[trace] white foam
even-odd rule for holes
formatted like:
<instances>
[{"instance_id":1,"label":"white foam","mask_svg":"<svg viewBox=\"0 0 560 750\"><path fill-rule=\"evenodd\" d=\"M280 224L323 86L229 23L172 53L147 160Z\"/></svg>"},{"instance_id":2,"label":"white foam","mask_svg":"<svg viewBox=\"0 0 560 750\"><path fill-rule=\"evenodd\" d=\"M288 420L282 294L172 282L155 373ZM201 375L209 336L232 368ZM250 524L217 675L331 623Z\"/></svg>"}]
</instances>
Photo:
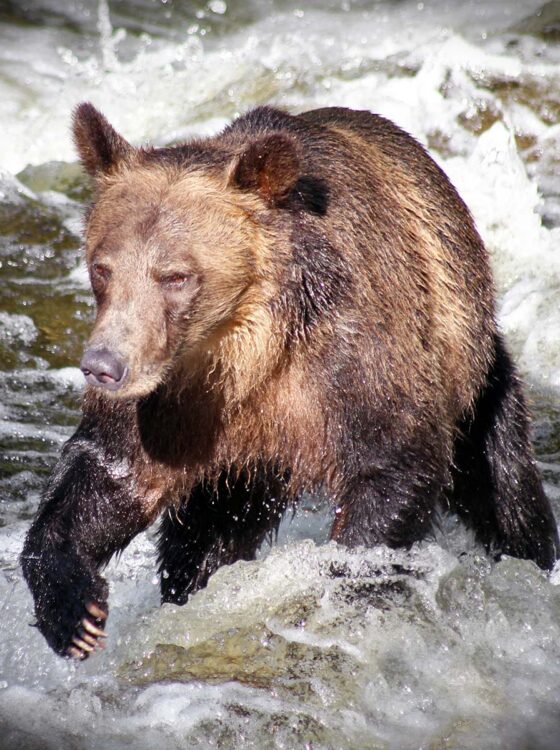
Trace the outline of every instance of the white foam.
<instances>
[{"instance_id":1,"label":"white foam","mask_svg":"<svg viewBox=\"0 0 560 750\"><path fill-rule=\"evenodd\" d=\"M44 427L31 423L18 422L12 419L5 421L0 419L0 437L15 440L30 440L46 443L52 443L60 445L68 439L69 435L68 430L57 426Z\"/></svg>"},{"instance_id":2,"label":"white foam","mask_svg":"<svg viewBox=\"0 0 560 750\"><path fill-rule=\"evenodd\" d=\"M472 154L466 158L457 158L445 161L443 165L472 210L479 229L492 256L493 268L499 294L499 320L522 368L538 385L560 389L560 307L558 303L558 280L560 272L560 257L556 251L559 237L559 229L549 230L543 227L538 211L540 199L536 186L529 178L517 152L512 132L502 123L498 122L480 137Z\"/></svg>"},{"instance_id":3,"label":"white foam","mask_svg":"<svg viewBox=\"0 0 560 750\"><path fill-rule=\"evenodd\" d=\"M78 390L82 389L84 385L84 379L80 369L75 367L53 368L49 368L46 363L44 369L21 369L17 371L17 379L19 382L29 386L33 385L37 386L46 383L72 387ZM0 371L0 383L5 384L14 380L14 376L9 373Z\"/></svg>"},{"instance_id":4,"label":"white foam","mask_svg":"<svg viewBox=\"0 0 560 750\"><path fill-rule=\"evenodd\" d=\"M152 542L143 537L110 569L112 606L108 651L76 667L53 656L34 629L22 630L20 624L30 606L29 595L15 571L2 592L7 603L2 670L8 685L0 694L0 715L15 727L63 746L78 735L87 747L170 746L179 741L216 738L228 726L232 737L264 748L274 716L278 741L293 747L292 727L313 726L318 746L362 747L366 741L412 749L449 735L459 747L489 747L497 735L510 747L535 734L548 747L558 729L554 693L559 675L560 639L556 589L532 564L509 559L493 567L483 555L458 560L435 544L419 544L410 553L383 549L349 551L332 544L317 547L308 541L274 549L265 560L222 568L186 607L157 607L157 590L149 576L154 563ZM173 670L177 659L189 659L191 674L186 683L149 684L155 658ZM126 681L145 681L149 681L132 696ZM176 656L157 655L163 643ZM35 702L32 722L24 717ZM21 538L11 542L14 551L21 543Z\"/></svg>"},{"instance_id":5,"label":"white foam","mask_svg":"<svg viewBox=\"0 0 560 750\"><path fill-rule=\"evenodd\" d=\"M0 83L3 104L0 110L5 134L0 164L15 173L28 163L37 164L56 159L67 160L74 157L69 135L69 112L78 101L88 99L101 108L131 140L138 142L208 119L201 109L213 110L211 117L219 117L224 106L231 112L265 98L274 99L289 94L295 84L312 84L307 99L330 71L351 70L361 64L405 53L427 61L438 56L438 48L452 28L489 28L503 19L488 6L474 25L471 10L450 9L441 3L430 9L409 2L400 7L353 13L327 12L313 7L297 13L297 8L263 17L252 27L231 35L224 45L186 29L182 41L153 44L148 35L132 60L121 61L117 48L124 34L111 28L107 5L101 1L97 7L100 35L99 52L86 57L57 42L55 29L27 30L26 45L15 35L6 39L3 58L26 83L25 90L14 89L13 81ZM443 47L451 66L460 67L467 61L483 69L495 60L503 76L518 74L520 63L513 58L491 57L466 44L461 45L456 36L454 44ZM65 41L76 44L77 40L66 31ZM512 16L519 18L520 7Z\"/></svg>"},{"instance_id":6,"label":"white foam","mask_svg":"<svg viewBox=\"0 0 560 750\"><path fill-rule=\"evenodd\" d=\"M79 391L83 390L85 382L83 374L79 368L75 367L63 367L65 368L51 369L48 372L50 378L65 386L74 388L74 389Z\"/></svg>"},{"instance_id":7,"label":"white foam","mask_svg":"<svg viewBox=\"0 0 560 750\"><path fill-rule=\"evenodd\" d=\"M15 340L24 345L30 345L36 339L38 332L33 320L29 316L21 314L13 314L0 311L0 339L7 343L11 343Z\"/></svg>"}]
</instances>

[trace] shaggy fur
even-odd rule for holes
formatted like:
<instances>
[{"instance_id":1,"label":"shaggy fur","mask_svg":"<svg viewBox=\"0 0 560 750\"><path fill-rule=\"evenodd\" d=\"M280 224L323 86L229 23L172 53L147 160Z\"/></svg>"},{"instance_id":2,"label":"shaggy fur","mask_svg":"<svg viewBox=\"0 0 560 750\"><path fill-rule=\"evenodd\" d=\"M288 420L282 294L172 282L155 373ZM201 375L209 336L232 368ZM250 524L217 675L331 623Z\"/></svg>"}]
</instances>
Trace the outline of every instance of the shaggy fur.
<instances>
[{"instance_id":1,"label":"shaggy fur","mask_svg":"<svg viewBox=\"0 0 560 750\"><path fill-rule=\"evenodd\" d=\"M98 570L164 510L159 542L163 600L183 603L219 565L253 557L264 538L276 528L284 510L304 491L326 490L337 509L331 537L347 545L409 545L426 536L438 501L446 497L489 549L534 559L543 569L552 567L558 546L557 529L535 468L529 441L527 415L517 375L496 329L492 288L486 252L465 206L445 176L416 141L388 121L370 113L331 108L293 116L264 106L238 119L216 137L165 149L136 149L129 145L90 104L83 104L74 115L75 140L84 165L95 180L95 194L86 229L86 254L98 311L88 350L114 353L127 367L125 380L112 392L100 387L85 390L83 422L64 449L27 538L21 564L35 599L38 626L56 652L82 657L96 646L107 611L107 587Z\"/></svg>"}]
</instances>

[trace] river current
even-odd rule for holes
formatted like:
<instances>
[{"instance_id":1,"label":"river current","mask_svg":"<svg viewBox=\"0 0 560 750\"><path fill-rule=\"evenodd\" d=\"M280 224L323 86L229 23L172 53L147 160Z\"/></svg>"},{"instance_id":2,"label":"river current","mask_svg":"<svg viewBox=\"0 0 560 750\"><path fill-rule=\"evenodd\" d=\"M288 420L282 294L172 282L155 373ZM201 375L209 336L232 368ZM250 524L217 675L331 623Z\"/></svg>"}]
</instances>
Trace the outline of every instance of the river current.
<instances>
[{"instance_id":1,"label":"river current","mask_svg":"<svg viewBox=\"0 0 560 750\"><path fill-rule=\"evenodd\" d=\"M454 517L443 515L431 538L407 551L346 550L326 541L330 516L324 501L310 498L282 525L277 542L261 550L257 561L224 568L184 607L160 606L152 532L140 536L107 570L112 594L107 651L77 665L54 656L33 626L32 602L18 566L18 555L48 473L78 421L82 377L76 365L92 319L92 304L80 246L81 222L88 189L69 138L70 114L77 102L90 99L131 142L172 143L191 135L212 133L255 104L272 102L296 111L330 104L372 110L391 118L425 144L469 205L490 253L496 281L500 324L526 382L534 417L534 441L547 492L560 519L560 2L517 0L334 1L252 0L0 0L0 746L3 750L231 748L325 750L506 748L516 750L556 750L560 743L560 566L547 577L531 563L507 558L493 564Z\"/></svg>"}]
</instances>

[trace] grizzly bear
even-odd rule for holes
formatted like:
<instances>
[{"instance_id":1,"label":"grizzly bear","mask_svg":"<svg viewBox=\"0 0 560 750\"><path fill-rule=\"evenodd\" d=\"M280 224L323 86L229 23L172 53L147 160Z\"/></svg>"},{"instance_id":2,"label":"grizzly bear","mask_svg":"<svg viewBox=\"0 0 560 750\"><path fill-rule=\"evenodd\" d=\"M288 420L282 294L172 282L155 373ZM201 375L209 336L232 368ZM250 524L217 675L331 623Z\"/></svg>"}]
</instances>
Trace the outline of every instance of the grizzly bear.
<instances>
[{"instance_id":1,"label":"grizzly bear","mask_svg":"<svg viewBox=\"0 0 560 750\"><path fill-rule=\"evenodd\" d=\"M488 257L470 214L443 172L413 138L385 119L365 111L326 108L295 115L262 106L235 120L219 135L165 148L134 148L90 104L84 102L74 113L74 137L83 165L94 181L94 199L87 218L85 250L98 315L81 363L87 383L81 424L63 449L26 540L21 562L33 594L38 627L56 653L83 659L99 645L108 611L108 587L99 570L160 515L159 555L162 601L182 604L222 565L250 559L302 492L324 491L333 499L332 539L346 545L410 546L428 534L439 502L456 511L490 552L530 559L550 570L558 552L557 529L532 457L527 413L519 379L496 326Z\"/></svg>"}]
</instances>

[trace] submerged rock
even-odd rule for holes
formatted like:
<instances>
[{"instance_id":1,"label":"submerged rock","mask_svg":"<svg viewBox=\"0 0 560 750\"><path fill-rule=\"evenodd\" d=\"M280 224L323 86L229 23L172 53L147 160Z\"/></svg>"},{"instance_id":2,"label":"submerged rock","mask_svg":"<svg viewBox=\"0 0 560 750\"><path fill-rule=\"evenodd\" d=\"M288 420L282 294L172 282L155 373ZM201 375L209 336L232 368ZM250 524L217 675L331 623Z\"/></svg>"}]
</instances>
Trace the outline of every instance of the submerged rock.
<instances>
[{"instance_id":1,"label":"submerged rock","mask_svg":"<svg viewBox=\"0 0 560 750\"><path fill-rule=\"evenodd\" d=\"M168 604L146 617L139 637L127 638L125 657L118 670L120 678L137 686L171 680L185 682L201 680L212 684L233 681L255 687L273 688L283 693L305 695L328 693L333 704L341 706L349 700L366 674L363 668L364 661L375 660L376 642L364 642L365 632L376 622L385 627L386 621L405 609L407 622L428 625L432 619L430 609L421 592L426 587L425 572L430 551L420 565L411 565L406 552L396 553L382 548L366 552L346 550L332 543L319 547L308 541L274 550L263 561L224 567L212 577L206 590L199 591L184 608Z\"/></svg>"},{"instance_id":2,"label":"submerged rock","mask_svg":"<svg viewBox=\"0 0 560 750\"><path fill-rule=\"evenodd\" d=\"M37 194L47 191L54 191L62 193L72 200L84 202L91 198L91 187L90 182L81 165L77 162L52 161L43 164L35 165L29 165L16 176L22 183Z\"/></svg>"},{"instance_id":3,"label":"submerged rock","mask_svg":"<svg viewBox=\"0 0 560 750\"><path fill-rule=\"evenodd\" d=\"M117 670L120 682L158 691L166 684L218 685L262 691L264 714L292 722L295 714L313 721L319 737L347 731L354 741L385 748L387 739L414 735L418 741L402 742L399 747L414 748L429 740L431 747L478 748L497 735L514 743L534 740L537 725L532 714L538 696L542 737L552 737L557 730L554 691L560 649L560 591L533 563L507 558L495 565L480 551L466 552L460 560L433 544L423 544L407 552L382 548L347 550L332 543L321 546L302 542L273 550L265 560L222 568L184 608L167 605L145 616L140 628L126 636L118 647L124 657ZM359 724L365 716L368 732L362 736ZM280 704L274 709L267 705L271 698ZM372 729L383 726L378 735Z\"/></svg>"}]
</instances>

